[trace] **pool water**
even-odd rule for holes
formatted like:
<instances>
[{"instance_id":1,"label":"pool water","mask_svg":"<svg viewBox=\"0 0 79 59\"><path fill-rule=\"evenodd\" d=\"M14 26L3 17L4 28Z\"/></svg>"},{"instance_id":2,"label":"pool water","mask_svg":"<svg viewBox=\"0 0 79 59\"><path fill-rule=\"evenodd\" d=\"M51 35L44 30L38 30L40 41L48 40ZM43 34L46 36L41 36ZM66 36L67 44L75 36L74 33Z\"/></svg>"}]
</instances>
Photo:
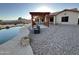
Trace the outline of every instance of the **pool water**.
<instances>
[{"instance_id":1,"label":"pool water","mask_svg":"<svg viewBox=\"0 0 79 59\"><path fill-rule=\"evenodd\" d=\"M14 28L4 29L0 30L0 44L2 44L11 39L15 37L19 32L22 27L12 27Z\"/></svg>"}]
</instances>

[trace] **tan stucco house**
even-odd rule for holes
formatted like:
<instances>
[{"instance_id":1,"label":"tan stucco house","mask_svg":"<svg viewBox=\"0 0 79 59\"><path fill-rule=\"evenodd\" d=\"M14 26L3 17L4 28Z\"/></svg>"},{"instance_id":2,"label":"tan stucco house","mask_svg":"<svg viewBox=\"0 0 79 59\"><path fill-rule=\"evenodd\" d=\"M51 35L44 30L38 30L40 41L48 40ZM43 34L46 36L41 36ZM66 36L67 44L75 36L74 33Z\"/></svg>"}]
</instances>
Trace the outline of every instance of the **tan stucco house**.
<instances>
[{"instance_id":1,"label":"tan stucco house","mask_svg":"<svg viewBox=\"0 0 79 59\"><path fill-rule=\"evenodd\" d=\"M50 23L55 24L79 24L79 12L77 8L73 8L75 9L65 9L61 11L52 13L48 12L30 12L31 16L32 24L32 26L36 24L36 23L41 24L45 24L43 25L49 26Z\"/></svg>"}]
</instances>

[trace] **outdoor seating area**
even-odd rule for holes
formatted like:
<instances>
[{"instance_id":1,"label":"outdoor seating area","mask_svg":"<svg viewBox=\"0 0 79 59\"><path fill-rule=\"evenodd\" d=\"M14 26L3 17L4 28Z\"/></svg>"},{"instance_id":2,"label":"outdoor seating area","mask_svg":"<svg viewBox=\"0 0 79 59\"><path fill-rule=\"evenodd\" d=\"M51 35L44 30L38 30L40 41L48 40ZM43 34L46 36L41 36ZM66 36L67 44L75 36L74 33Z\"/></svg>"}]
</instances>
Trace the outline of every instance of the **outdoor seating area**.
<instances>
[{"instance_id":1,"label":"outdoor seating area","mask_svg":"<svg viewBox=\"0 0 79 59\"><path fill-rule=\"evenodd\" d=\"M34 34L40 34L40 26L36 25L33 27L33 30Z\"/></svg>"}]
</instances>

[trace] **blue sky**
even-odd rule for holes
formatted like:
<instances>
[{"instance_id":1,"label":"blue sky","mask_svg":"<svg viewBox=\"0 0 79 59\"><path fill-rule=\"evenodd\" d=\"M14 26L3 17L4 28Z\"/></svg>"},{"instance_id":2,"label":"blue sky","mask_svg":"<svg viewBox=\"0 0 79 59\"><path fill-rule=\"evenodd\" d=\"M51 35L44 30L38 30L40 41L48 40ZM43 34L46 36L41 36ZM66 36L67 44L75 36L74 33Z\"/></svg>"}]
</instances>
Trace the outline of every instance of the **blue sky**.
<instances>
[{"instance_id":1,"label":"blue sky","mask_svg":"<svg viewBox=\"0 0 79 59\"><path fill-rule=\"evenodd\" d=\"M43 6L48 7L48 9L50 9L54 11L60 11L67 8L79 8L79 4L75 3L56 3L58 4L54 3L46 3L48 4L44 3L46 4L42 3L44 4L38 3L33 4L35 3L0 3L0 20L17 20L18 17L28 18L30 14L29 13L30 11L34 11L38 9Z\"/></svg>"}]
</instances>

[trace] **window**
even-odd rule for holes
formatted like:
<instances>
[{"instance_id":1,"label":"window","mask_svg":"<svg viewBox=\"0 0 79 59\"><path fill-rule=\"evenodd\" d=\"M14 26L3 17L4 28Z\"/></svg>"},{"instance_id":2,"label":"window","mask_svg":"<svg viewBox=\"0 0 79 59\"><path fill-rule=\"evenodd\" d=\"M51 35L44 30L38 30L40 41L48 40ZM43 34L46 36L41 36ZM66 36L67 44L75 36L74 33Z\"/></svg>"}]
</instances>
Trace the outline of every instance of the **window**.
<instances>
[{"instance_id":1,"label":"window","mask_svg":"<svg viewBox=\"0 0 79 59\"><path fill-rule=\"evenodd\" d=\"M66 17L62 17L62 22L68 22L68 18L69 18L67 15Z\"/></svg>"},{"instance_id":2,"label":"window","mask_svg":"<svg viewBox=\"0 0 79 59\"><path fill-rule=\"evenodd\" d=\"M50 20L50 22L53 22L53 17L51 17Z\"/></svg>"},{"instance_id":3,"label":"window","mask_svg":"<svg viewBox=\"0 0 79 59\"><path fill-rule=\"evenodd\" d=\"M44 22L44 19L42 19L42 22Z\"/></svg>"}]
</instances>

